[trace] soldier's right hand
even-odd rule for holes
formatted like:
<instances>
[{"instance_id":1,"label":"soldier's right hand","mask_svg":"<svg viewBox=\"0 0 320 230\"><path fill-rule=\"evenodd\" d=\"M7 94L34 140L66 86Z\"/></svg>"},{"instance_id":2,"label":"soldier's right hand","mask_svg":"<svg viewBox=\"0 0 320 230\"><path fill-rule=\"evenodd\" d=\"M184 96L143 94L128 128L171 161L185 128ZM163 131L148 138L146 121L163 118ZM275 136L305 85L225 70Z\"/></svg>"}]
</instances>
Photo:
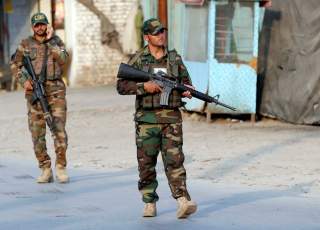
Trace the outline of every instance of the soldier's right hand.
<instances>
[{"instance_id":1,"label":"soldier's right hand","mask_svg":"<svg viewBox=\"0 0 320 230\"><path fill-rule=\"evenodd\" d=\"M28 80L24 82L24 86L23 86L26 92L27 91L32 91L33 90L32 81L30 80Z\"/></svg>"},{"instance_id":2,"label":"soldier's right hand","mask_svg":"<svg viewBox=\"0 0 320 230\"><path fill-rule=\"evenodd\" d=\"M144 85L144 90L148 93L155 93L162 92L162 88L159 85L152 81L147 81L149 82L145 82Z\"/></svg>"}]
</instances>

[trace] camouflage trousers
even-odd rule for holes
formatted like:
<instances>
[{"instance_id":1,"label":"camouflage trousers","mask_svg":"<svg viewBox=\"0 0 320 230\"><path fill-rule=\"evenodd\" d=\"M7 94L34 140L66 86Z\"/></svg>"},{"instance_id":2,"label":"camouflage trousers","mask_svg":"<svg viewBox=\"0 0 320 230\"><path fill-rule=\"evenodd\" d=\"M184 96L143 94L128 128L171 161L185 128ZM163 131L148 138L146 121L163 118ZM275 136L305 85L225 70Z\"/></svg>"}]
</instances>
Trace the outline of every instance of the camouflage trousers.
<instances>
[{"instance_id":1,"label":"camouflage trousers","mask_svg":"<svg viewBox=\"0 0 320 230\"><path fill-rule=\"evenodd\" d=\"M161 151L163 161L166 175L168 179L169 186L173 197L176 199L183 196L190 199L186 186L186 171L183 165L184 159L184 155L182 151L182 146L183 142L182 135L182 123L164 124L158 124L140 123L136 122L136 137L137 153L139 176L138 188L142 195L142 199L145 203L156 202L159 198L156 192L158 184L156 177L156 172L155 168L157 163L157 158L160 151Z\"/></svg>"},{"instance_id":2,"label":"camouflage trousers","mask_svg":"<svg viewBox=\"0 0 320 230\"><path fill-rule=\"evenodd\" d=\"M53 118L53 124L55 135L54 144L56 156L56 164L60 164L66 167L67 134L65 130L66 118L66 111L67 109L65 96L66 92L65 86L62 80L56 80L54 81L47 81L45 84L45 88L50 111ZM27 100L28 116L29 129L32 135L33 145L36 157L39 163L39 168L51 167L51 161L50 157L47 152L46 141L46 122L39 101L33 105L29 103L28 94L26 96Z\"/></svg>"}]
</instances>

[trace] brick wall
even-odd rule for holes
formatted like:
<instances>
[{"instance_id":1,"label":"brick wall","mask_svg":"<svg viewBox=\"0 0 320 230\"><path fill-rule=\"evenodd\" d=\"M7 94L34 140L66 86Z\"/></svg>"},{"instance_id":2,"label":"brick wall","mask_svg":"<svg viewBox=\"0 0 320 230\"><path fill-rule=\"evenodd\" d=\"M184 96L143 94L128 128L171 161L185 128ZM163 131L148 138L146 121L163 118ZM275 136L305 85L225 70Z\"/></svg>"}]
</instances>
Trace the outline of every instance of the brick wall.
<instances>
[{"instance_id":1,"label":"brick wall","mask_svg":"<svg viewBox=\"0 0 320 230\"><path fill-rule=\"evenodd\" d=\"M77 59L76 63L74 63L73 68L76 68L75 75L76 75L74 85L92 85L111 84L115 82L116 75L118 66L121 61L126 61L127 57L123 55L118 51L110 48L108 46L101 43L100 28L100 22L97 16L95 15L88 9L80 3L75 3L76 11L76 17L73 25L76 27L76 45L72 49L76 49ZM94 2L98 9L104 13L115 26L121 37L126 24L127 18L136 0L95 0Z\"/></svg>"}]
</instances>

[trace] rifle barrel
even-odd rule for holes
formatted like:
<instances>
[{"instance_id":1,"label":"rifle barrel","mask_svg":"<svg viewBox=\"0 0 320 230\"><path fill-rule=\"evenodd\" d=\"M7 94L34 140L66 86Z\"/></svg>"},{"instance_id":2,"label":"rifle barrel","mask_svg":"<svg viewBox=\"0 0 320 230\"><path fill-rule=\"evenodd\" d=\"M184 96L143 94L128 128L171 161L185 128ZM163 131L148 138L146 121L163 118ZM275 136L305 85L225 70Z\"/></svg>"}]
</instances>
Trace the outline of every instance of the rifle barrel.
<instances>
[{"instance_id":1,"label":"rifle barrel","mask_svg":"<svg viewBox=\"0 0 320 230\"><path fill-rule=\"evenodd\" d=\"M207 95L203 93L190 88L183 85L179 85L177 88L182 91L186 91L189 90L192 96L199 99L209 103L214 103L218 105L222 106L229 109L233 111L237 111L236 110L235 108L223 103L218 101L218 100L213 97Z\"/></svg>"}]
</instances>

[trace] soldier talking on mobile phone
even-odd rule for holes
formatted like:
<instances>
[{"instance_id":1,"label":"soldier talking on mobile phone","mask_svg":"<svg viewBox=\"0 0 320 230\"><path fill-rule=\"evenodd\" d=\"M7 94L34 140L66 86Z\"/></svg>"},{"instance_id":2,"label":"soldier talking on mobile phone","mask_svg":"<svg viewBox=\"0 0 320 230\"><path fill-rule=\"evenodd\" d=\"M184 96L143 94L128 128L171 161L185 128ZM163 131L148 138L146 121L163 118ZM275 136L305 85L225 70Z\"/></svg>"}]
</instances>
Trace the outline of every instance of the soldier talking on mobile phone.
<instances>
[{"instance_id":1,"label":"soldier talking on mobile phone","mask_svg":"<svg viewBox=\"0 0 320 230\"><path fill-rule=\"evenodd\" d=\"M23 39L17 49L15 54L12 59L11 66L13 74L24 88L27 101L28 119L29 129L31 133L35 154L42 172L36 181L39 183L48 183L53 181L53 173L51 167L51 159L47 152L46 141L46 123L45 114L43 110L43 104L38 100L32 100L35 96L35 81L41 84L49 112L52 119L52 126L50 129L54 138L54 144L56 156L56 179L61 183L67 183L69 180L66 170L67 160L66 162L67 139L67 134L65 129L67 105L66 102L66 87L62 79L62 68L68 56L62 41L58 36L54 35L54 32L48 21L46 15L42 13L35 13L31 19L31 24L33 31L33 36ZM32 78L31 73L27 70L25 61L26 57L30 60L31 66L36 79Z\"/></svg>"}]
</instances>

